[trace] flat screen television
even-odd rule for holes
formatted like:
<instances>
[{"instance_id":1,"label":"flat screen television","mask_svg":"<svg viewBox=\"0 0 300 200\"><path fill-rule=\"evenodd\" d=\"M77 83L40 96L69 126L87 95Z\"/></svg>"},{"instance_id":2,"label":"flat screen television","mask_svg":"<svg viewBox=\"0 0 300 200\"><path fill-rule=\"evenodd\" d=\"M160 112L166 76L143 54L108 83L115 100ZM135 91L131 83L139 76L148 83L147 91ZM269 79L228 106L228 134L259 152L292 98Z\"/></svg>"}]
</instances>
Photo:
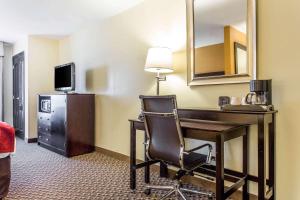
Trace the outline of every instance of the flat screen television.
<instances>
[{"instance_id":1,"label":"flat screen television","mask_svg":"<svg viewBox=\"0 0 300 200\"><path fill-rule=\"evenodd\" d=\"M67 63L69 64L60 65L55 67L55 73L54 71L55 81L55 90L58 91L62 91L67 92L75 90L75 64L73 63Z\"/></svg>"}]
</instances>

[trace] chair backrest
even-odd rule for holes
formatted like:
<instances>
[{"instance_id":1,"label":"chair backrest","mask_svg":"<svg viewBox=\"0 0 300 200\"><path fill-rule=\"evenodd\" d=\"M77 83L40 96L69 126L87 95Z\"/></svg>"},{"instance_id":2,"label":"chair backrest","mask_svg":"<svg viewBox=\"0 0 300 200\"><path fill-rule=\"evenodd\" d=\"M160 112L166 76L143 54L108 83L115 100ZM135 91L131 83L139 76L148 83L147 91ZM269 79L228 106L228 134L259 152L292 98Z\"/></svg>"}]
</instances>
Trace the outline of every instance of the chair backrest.
<instances>
[{"instance_id":1,"label":"chair backrest","mask_svg":"<svg viewBox=\"0 0 300 200\"><path fill-rule=\"evenodd\" d=\"M184 142L181 130L177 113L176 95L170 95L168 96L140 96L142 107L142 112L144 117L144 121L147 135L147 156L152 159L162 160L170 164L181 166L182 154L184 147Z\"/></svg>"}]
</instances>

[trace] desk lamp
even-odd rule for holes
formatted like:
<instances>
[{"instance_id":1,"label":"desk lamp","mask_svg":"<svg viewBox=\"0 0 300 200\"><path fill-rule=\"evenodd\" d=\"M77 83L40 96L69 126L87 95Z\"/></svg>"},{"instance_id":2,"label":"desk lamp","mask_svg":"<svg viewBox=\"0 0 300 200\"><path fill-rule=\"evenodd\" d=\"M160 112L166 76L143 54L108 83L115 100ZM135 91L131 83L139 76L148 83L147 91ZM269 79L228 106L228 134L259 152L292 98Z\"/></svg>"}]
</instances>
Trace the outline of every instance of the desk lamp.
<instances>
[{"instance_id":1,"label":"desk lamp","mask_svg":"<svg viewBox=\"0 0 300 200\"><path fill-rule=\"evenodd\" d=\"M172 52L169 48L161 47L153 47L155 48L150 48L148 51L145 67L145 71L156 73L157 73L156 79L157 85L156 95L159 95L159 85L160 81L166 81L166 77L165 75L161 75L161 73L168 73L173 72L172 53Z\"/></svg>"}]
</instances>

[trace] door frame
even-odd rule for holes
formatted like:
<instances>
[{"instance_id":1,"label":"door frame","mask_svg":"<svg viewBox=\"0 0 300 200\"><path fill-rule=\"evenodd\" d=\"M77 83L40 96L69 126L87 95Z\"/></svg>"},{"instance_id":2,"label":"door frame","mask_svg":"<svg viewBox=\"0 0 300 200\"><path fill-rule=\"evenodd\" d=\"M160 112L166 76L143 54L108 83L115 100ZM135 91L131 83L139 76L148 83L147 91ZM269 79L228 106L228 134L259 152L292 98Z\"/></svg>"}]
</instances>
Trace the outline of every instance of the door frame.
<instances>
[{"instance_id":1,"label":"door frame","mask_svg":"<svg viewBox=\"0 0 300 200\"><path fill-rule=\"evenodd\" d=\"M16 136L24 140L25 138L25 100L25 55L24 51L21 52L13 56L13 77L13 118L14 128L15 126L16 119L15 112L15 102L14 104L15 99L14 95L15 87L15 73L14 69L15 67L15 63L19 61L20 59L23 60L22 71L22 81L19 82L22 82L22 92L21 90L22 96L22 104L23 110L21 118L22 127L23 129L23 133L20 133L20 132L16 130Z\"/></svg>"}]
</instances>

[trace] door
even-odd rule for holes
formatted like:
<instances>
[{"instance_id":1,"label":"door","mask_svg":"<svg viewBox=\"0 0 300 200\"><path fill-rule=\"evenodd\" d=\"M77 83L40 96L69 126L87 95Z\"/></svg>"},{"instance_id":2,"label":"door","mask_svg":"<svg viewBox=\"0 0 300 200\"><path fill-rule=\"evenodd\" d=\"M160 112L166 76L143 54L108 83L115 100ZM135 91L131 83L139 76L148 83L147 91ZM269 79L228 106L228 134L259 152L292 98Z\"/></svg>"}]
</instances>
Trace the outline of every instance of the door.
<instances>
[{"instance_id":1,"label":"door","mask_svg":"<svg viewBox=\"0 0 300 200\"><path fill-rule=\"evenodd\" d=\"M25 84L24 77L25 71L24 66L25 68L24 61L24 52L22 52L12 57L14 58L13 59L13 121L14 127L16 131L16 135L24 140L25 136L24 128L25 126L25 108L24 110L25 100L24 96L25 92Z\"/></svg>"}]
</instances>

